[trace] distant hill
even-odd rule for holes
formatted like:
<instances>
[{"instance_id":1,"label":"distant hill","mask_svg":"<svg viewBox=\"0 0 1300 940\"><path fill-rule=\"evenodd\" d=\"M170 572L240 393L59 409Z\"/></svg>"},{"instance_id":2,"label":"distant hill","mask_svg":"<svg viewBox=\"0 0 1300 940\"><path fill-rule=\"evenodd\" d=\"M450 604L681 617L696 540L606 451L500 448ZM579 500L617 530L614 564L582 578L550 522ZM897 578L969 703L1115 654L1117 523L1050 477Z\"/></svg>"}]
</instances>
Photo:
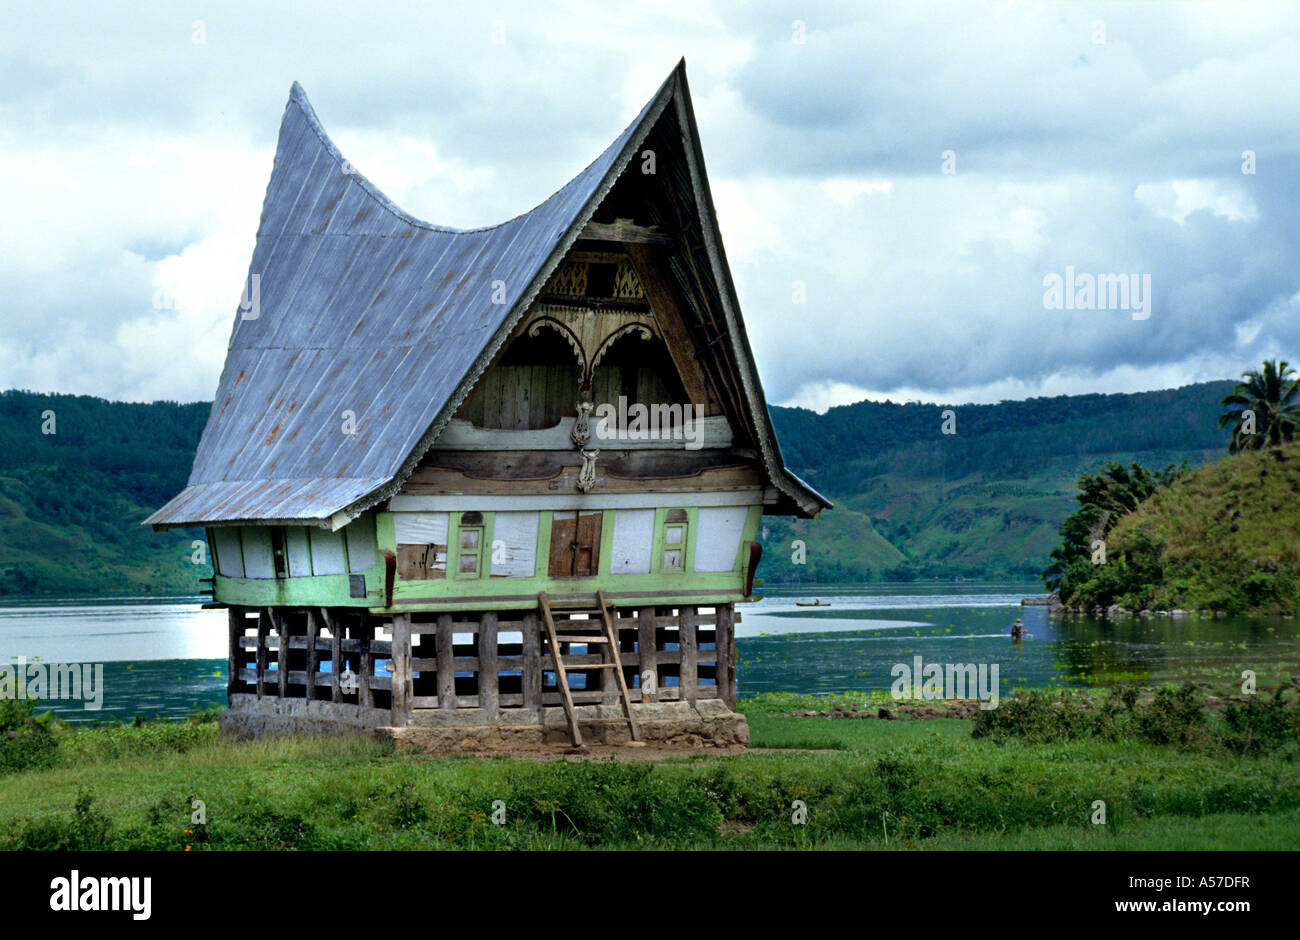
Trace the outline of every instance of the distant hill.
<instances>
[{"instance_id":1,"label":"distant hill","mask_svg":"<svg viewBox=\"0 0 1300 940\"><path fill-rule=\"evenodd\" d=\"M1096 472L1106 460L1135 461L1155 467L1186 460L1194 467L1225 453L1227 432L1216 427L1221 402L1234 383L1223 381L1134 394L1060 396L988 405L953 406L864 402L830 409L824 416L804 409L771 408L786 464L837 504L816 522L764 519L762 577L767 581L841 581L926 578L1036 578L1045 566L1060 524L1074 508L1075 480L1082 472ZM792 564L794 540L805 542L806 565ZM954 434L942 433L947 410L952 412Z\"/></svg>"},{"instance_id":2,"label":"distant hill","mask_svg":"<svg viewBox=\"0 0 1300 940\"><path fill-rule=\"evenodd\" d=\"M1247 451L1218 461L1161 489L1117 523L1106 538L1107 563L1089 568L1092 574L1069 601L1086 607L1119 605L1128 609L1183 609L1294 614L1300 604L1300 446L1299 442L1276 452Z\"/></svg>"},{"instance_id":3,"label":"distant hill","mask_svg":"<svg viewBox=\"0 0 1300 940\"><path fill-rule=\"evenodd\" d=\"M190 561L191 541L204 535L200 530L176 530L158 534L138 522L184 487L210 404L157 402L150 404L116 403L92 397L0 391L0 595L160 595L197 593L200 578L211 576L211 565L196 566ZM42 433L48 411L53 413L53 434Z\"/></svg>"},{"instance_id":4,"label":"distant hill","mask_svg":"<svg viewBox=\"0 0 1300 940\"><path fill-rule=\"evenodd\" d=\"M1186 459L1195 466L1222 455L1227 433L1217 428L1218 402L1232 388L1229 381L1137 394L1064 396L990 405L953 406L956 434L942 434L945 406L862 402L817 414L803 409L771 409L786 460L795 472L837 502L815 522L770 518L764 521L762 577L769 582L934 578L1037 578L1063 519L1073 508L1074 479L1082 472L1095 472L1109 458L1158 466ZM212 569L189 563L190 542L203 534L192 529L157 533L137 523L184 487L210 403L116 403L90 397L0 392L0 595L155 594L194 593ZM792 541L805 542L806 565L791 564ZM55 413L55 434L42 434L42 414Z\"/></svg>"}]
</instances>

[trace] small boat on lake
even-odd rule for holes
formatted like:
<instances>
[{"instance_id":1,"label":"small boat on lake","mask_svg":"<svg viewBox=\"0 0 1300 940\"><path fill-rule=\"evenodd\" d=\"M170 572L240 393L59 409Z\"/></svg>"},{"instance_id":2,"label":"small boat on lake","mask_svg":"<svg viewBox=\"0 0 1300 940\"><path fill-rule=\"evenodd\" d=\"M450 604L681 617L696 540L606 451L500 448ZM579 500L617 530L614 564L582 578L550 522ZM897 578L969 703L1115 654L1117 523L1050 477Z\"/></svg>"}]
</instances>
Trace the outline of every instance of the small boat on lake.
<instances>
[{"instance_id":1,"label":"small boat on lake","mask_svg":"<svg viewBox=\"0 0 1300 940\"><path fill-rule=\"evenodd\" d=\"M794 605L802 607L827 607L831 606L830 602L821 602L820 599L815 599L811 602L802 602L796 601Z\"/></svg>"}]
</instances>

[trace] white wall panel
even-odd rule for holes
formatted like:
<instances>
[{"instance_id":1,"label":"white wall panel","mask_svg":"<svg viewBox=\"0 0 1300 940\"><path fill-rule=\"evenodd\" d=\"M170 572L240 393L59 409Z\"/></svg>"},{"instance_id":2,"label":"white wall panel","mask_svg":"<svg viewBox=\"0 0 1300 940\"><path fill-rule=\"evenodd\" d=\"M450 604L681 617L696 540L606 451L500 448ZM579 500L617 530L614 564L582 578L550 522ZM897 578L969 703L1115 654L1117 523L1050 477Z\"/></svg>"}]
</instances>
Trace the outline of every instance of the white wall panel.
<instances>
[{"instance_id":1,"label":"white wall panel","mask_svg":"<svg viewBox=\"0 0 1300 940\"><path fill-rule=\"evenodd\" d=\"M216 527L211 530L214 538L220 574L227 577L242 578L244 574L239 530L234 527Z\"/></svg>"},{"instance_id":2,"label":"white wall panel","mask_svg":"<svg viewBox=\"0 0 1300 940\"><path fill-rule=\"evenodd\" d=\"M650 572L654 526L655 509L618 509L615 515L611 562L611 574L646 574Z\"/></svg>"},{"instance_id":3,"label":"white wall panel","mask_svg":"<svg viewBox=\"0 0 1300 940\"><path fill-rule=\"evenodd\" d=\"M741 506L727 507L706 507L698 509L698 524L694 557L694 571L699 572L721 572L732 571L736 566L740 544L749 507Z\"/></svg>"},{"instance_id":4,"label":"white wall panel","mask_svg":"<svg viewBox=\"0 0 1300 940\"><path fill-rule=\"evenodd\" d=\"M334 575L346 573L342 536L341 532L322 529L310 529L310 541L312 557L312 565L315 575Z\"/></svg>"},{"instance_id":5,"label":"white wall panel","mask_svg":"<svg viewBox=\"0 0 1300 940\"><path fill-rule=\"evenodd\" d=\"M266 527L243 527L241 531L244 554L245 577L257 579L269 579L275 576L270 530Z\"/></svg>"},{"instance_id":6,"label":"white wall panel","mask_svg":"<svg viewBox=\"0 0 1300 940\"><path fill-rule=\"evenodd\" d=\"M449 512L394 512L393 515L396 544L424 545L429 544L447 545Z\"/></svg>"},{"instance_id":7,"label":"white wall panel","mask_svg":"<svg viewBox=\"0 0 1300 940\"><path fill-rule=\"evenodd\" d=\"M311 563L307 532L304 527L286 527L285 532L285 549L287 557L290 577L308 577L312 575Z\"/></svg>"},{"instance_id":8,"label":"white wall panel","mask_svg":"<svg viewBox=\"0 0 1300 940\"><path fill-rule=\"evenodd\" d=\"M376 547L374 517L366 515L355 520L345 528L349 571L356 573L367 571L375 566Z\"/></svg>"},{"instance_id":9,"label":"white wall panel","mask_svg":"<svg viewBox=\"0 0 1300 940\"><path fill-rule=\"evenodd\" d=\"M490 574L496 576L531 578L536 574L536 551L540 512L499 512L494 515L493 543L490 547L491 557Z\"/></svg>"}]
</instances>

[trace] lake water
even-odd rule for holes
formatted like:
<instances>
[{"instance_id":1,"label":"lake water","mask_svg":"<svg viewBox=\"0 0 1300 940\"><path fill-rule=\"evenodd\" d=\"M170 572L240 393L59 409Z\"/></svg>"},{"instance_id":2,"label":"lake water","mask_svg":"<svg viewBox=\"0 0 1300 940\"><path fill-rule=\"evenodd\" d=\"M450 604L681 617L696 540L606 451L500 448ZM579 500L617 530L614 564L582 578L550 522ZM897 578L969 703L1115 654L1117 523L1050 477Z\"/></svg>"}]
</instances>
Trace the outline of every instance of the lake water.
<instances>
[{"instance_id":1,"label":"lake water","mask_svg":"<svg viewBox=\"0 0 1300 940\"><path fill-rule=\"evenodd\" d=\"M1020 607L1020 598L1042 594L1036 583L927 582L902 584L766 587L763 600L740 606L741 622L737 627L738 678L741 697L772 691L819 693L890 688L896 663L967 663L997 665L1002 695L1017 687L1102 686L1121 681L1156 683L1188 678L1223 683L1238 679L1245 668L1255 670L1261 683L1300 673L1300 621L1257 618L1156 618L1110 623L1089 618L1049 617L1045 607ZM199 598L9 602L0 608L0 665L26 661L103 664L103 700L100 710L85 710L79 702L41 702L71 721L130 719L137 715L178 717L225 699L226 619L224 611L202 610ZM1019 616L1031 635L1017 644L1007 633ZM830 607L797 607L815 597Z\"/></svg>"}]
</instances>

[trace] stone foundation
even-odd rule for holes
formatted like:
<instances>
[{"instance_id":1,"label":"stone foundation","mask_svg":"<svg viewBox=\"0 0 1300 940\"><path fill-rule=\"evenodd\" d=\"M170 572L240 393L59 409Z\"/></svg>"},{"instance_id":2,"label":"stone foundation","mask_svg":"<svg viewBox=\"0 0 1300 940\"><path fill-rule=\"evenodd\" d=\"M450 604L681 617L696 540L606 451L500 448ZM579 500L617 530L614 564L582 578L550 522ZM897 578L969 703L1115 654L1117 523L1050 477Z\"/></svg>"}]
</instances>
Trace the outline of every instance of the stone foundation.
<instances>
[{"instance_id":1,"label":"stone foundation","mask_svg":"<svg viewBox=\"0 0 1300 940\"><path fill-rule=\"evenodd\" d=\"M413 709L406 727L391 727L391 711L337 703L235 695L219 721L223 733L241 739L292 733L373 734L401 744L436 752L467 752L567 746L571 740L563 708L542 708L540 716L526 709L501 709L494 720L480 709ZM686 702L634 703L632 707L643 741L652 746L694 748L746 746L750 737L747 721L719 699L702 699L693 704ZM631 737L620 705L578 705L575 710L584 742L604 746L627 745Z\"/></svg>"}]
</instances>

